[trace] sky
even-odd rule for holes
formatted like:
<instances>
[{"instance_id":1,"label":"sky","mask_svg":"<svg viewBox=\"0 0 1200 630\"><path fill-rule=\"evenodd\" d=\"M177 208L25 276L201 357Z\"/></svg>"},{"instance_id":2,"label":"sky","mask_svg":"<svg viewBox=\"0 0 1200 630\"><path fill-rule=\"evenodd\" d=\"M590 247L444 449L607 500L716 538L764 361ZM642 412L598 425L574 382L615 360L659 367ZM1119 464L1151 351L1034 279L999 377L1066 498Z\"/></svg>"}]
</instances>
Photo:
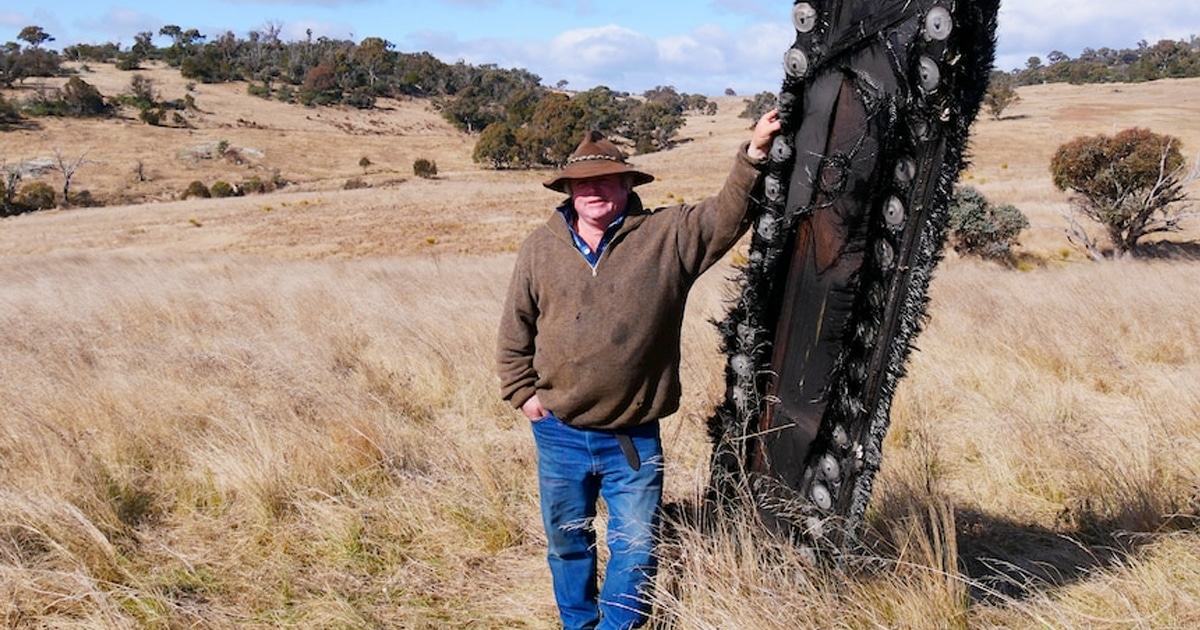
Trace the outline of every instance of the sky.
<instances>
[{"instance_id":1,"label":"sky","mask_svg":"<svg viewBox=\"0 0 1200 630\"><path fill-rule=\"evenodd\" d=\"M0 42L14 41L22 28L34 24L56 39L46 45L56 49L78 43L116 43L127 50L137 32L154 32L169 24L196 29L211 40L228 31L243 39L251 32L277 27L285 41L304 40L311 28L312 36L359 41L367 37L385 38L400 52L429 52L446 63L493 64L503 68L523 68L539 76L546 87L566 81L566 88L584 90L600 85L635 95L658 86L673 86L678 92L716 96L730 88L740 95L779 91L783 76L782 58L795 36L790 17L792 2L783 0L527 0L199 0L0 0ZM1073 58L1086 48L1134 48L1139 41L1179 40L1200 34L1200 3L1196 0L1001 0L996 68L1003 70L1023 68L1029 58L1059 51ZM167 37L155 37L155 45L168 46Z\"/></svg>"}]
</instances>

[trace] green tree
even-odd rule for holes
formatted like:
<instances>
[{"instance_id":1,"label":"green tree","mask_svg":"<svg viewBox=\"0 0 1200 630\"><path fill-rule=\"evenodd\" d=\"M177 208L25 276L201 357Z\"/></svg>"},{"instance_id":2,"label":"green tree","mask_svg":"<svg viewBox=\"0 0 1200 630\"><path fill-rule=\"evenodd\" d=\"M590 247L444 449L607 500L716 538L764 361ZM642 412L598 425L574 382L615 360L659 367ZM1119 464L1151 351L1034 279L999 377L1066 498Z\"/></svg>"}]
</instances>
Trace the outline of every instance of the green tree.
<instances>
[{"instance_id":1,"label":"green tree","mask_svg":"<svg viewBox=\"0 0 1200 630\"><path fill-rule=\"evenodd\" d=\"M1176 78L1193 77L1200 73L1200 52L1194 51L1190 45L1180 41L1162 40L1156 44L1145 48L1135 63L1130 68L1130 76L1136 80L1155 80L1165 78Z\"/></svg>"},{"instance_id":2,"label":"green tree","mask_svg":"<svg viewBox=\"0 0 1200 630\"><path fill-rule=\"evenodd\" d=\"M531 162L559 166L564 165L588 128L586 111L576 102L562 94L552 93L543 98L539 104L529 128L529 133L522 135L519 144L523 153Z\"/></svg>"},{"instance_id":3,"label":"green tree","mask_svg":"<svg viewBox=\"0 0 1200 630\"><path fill-rule=\"evenodd\" d=\"M623 125L629 108L616 93L606 86L598 86L584 92L579 93L572 99L585 112L589 127L605 133L611 133L619 129Z\"/></svg>"},{"instance_id":4,"label":"green tree","mask_svg":"<svg viewBox=\"0 0 1200 630\"><path fill-rule=\"evenodd\" d=\"M658 104L666 111L681 115L687 110L687 102L685 97L677 92L673 86L657 86L656 88L643 92L643 98L646 102Z\"/></svg>"},{"instance_id":5,"label":"green tree","mask_svg":"<svg viewBox=\"0 0 1200 630\"><path fill-rule=\"evenodd\" d=\"M30 44L24 50L15 42L7 42L0 51L0 85L10 87L15 83L29 77L50 77L59 74L62 59L55 51L41 49L41 44L55 40L39 26L26 26L21 31L17 38Z\"/></svg>"},{"instance_id":6,"label":"green tree","mask_svg":"<svg viewBox=\"0 0 1200 630\"><path fill-rule=\"evenodd\" d=\"M362 40L354 50L353 59L363 70L366 77L367 87L374 89L382 76L389 74L394 57L392 50L395 45L384 39L376 37L369 37Z\"/></svg>"},{"instance_id":7,"label":"green tree","mask_svg":"<svg viewBox=\"0 0 1200 630\"><path fill-rule=\"evenodd\" d=\"M150 31L143 31L138 33L134 37L134 43L127 52L123 53L118 56L117 68L126 71L136 70L141 68L141 63L155 55L158 49L154 46L152 41L154 33Z\"/></svg>"},{"instance_id":8,"label":"green tree","mask_svg":"<svg viewBox=\"0 0 1200 630\"><path fill-rule=\"evenodd\" d=\"M1181 143L1177 138L1134 127L1111 136L1101 135L1077 138L1059 147L1052 159L1050 168L1054 184L1058 189L1072 192L1072 209L1103 226L1116 258L1133 256L1140 240L1151 234L1181 231L1180 222L1191 215L1185 212L1189 199L1185 187L1196 178L1196 171L1185 173L1186 163L1181 152ZM1101 256L1095 242L1075 221L1073 213L1067 235L1088 249L1095 259Z\"/></svg>"},{"instance_id":9,"label":"green tree","mask_svg":"<svg viewBox=\"0 0 1200 630\"><path fill-rule=\"evenodd\" d=\"M65 59L77 62L87 62L108 63L114 61L120 53L119 45L110 42L105 44L97 45L82 43L68 46L63 49L62 54Z\"/></svg>"},{"instance_id":10,"label":"green tree","mask_svg":"<svg viewBox=\"0 0 1200 630\"><path fill-rule=\"evenodd\" d=\"M9 41L0 50L0 85L10 89L17 80L23 78L21 63L21 54L20 45L15 42Z\"/></svg>"},{"instance_id":11,"label":"green tree","mask_svg":"<svg viewBox=\"0 0 1200 630\"><path fill-rule=\"evenodd\" d=\"M638 153L648 153L669 148L673 145L673 139L685 122L683 117L668 105L661 102L647 101L636 106L628 115L628 125L624 134L633 142Z\"/></svg>"},{"instance_id":12,"label":"green tree","mask_svg":"<svg viewBox=\"0 0 1200 630\"><path fill-rule=\"evenodd\" d=\"M206 38L195 29L184 30L178 25L170 24L164 26L159 30L159 34L171 38L172 44L162 52L163 57L170 67L180 67L186 57L194 53L195 49Z\"/></svg>"},{"instance_id":13,"label":"green tree","mask_svg":"<svg viewBox=\"0 0 1200 630\"><path fill-rule=\"evenodd\" d=\"M21 52L19 60L20 76L22 80L27 77L52 77L60 74L61 62L60 56L55 51L38 48L30 48Z\"/></svg>"},{"instance_id":14,"label":"green tree","mask_svg":"<svg viewBox=\"0 0 1200 630\"><path fill-rule=\"evenodd\" d=\"M1000 120L1004 111L1021 100L1020 96L1017 92L1014 80L1011 75L1001 72L993 72L983 99L984 105L995 120Z\"/></svg>"},{"instance_id":15,"label":"green tree","mask_svg":"<svg viewBox=\"0 0 1200 630\"><path fill-rule=\"evenodd\" d=\"M473 133L481 131L493 122L508 118L505 105L511 103L514 96L531 89L547 90L538 86L538 77L522 70L502 70L493 65L485 65L474 68L459 63L450 68L449 76L442 81L444 91L452 96L436 100L435 104L442 112L444 117L458 128Z\"/></svg>"},{"instance_id":16,"label":"green tree","mask_svg":"<svg viewBox=\"0 0 1200 630\"><path fill-rule=\"evenodd\" d=\"M497 169L505 168L519 160L516 135L512 128L507 123L498 121L489 125L481 134L474 148L473 157L473 162L490 164L492 168Z\"/></svg>"},{"instance_id":17,"label":"green tree","mask_svg":"<svg viewBox=\"0 0 1200 630\"><path fill-rule=\"evenodd\" d=\"M542 98L546 95L547 91L540 88L521 88L511 93L504 106L504 120L511 129L519 128L530 123Z\"/></svg>"},{"instance_id":18,"label":"green tree","mask_svg":"<svg viewBox=\"0 0 1200 630\"><path fill-rule=\"evenodd\" d=\"M739 114L739 118L747 118L756 121L764 114L777 106L778 101L776 95L770 92L760 92L751 99L744 99L745 107L743 111Z\"/></svg>"},{"instance_id":19,"label":"green tree","mask_svg":"<svg viewBox=\"0 0 1200 630\"><path fill-rule=\"evenodd\" d=\"M50 41L54 41L54 38L44 31L42 27L38 26L26 26L20 32L17 37L19 40L27 42L32 48L39 48L41 44Z\"/></svg>"}]
</instances>

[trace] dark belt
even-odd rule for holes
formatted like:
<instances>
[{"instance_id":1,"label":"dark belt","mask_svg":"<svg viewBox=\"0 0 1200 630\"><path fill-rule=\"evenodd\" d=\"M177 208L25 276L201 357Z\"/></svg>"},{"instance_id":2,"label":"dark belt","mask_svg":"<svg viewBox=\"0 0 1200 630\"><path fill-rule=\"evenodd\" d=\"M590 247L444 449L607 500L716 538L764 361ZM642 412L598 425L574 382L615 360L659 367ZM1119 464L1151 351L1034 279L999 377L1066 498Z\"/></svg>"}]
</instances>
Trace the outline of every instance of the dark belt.
<instances>
[{"instance_id":1,"label":"dark belt","mask_svg":"<svg viewBox=\"0 0 1200 630\"><path fill-rule=\"evenodd\" d=\"M631 438L628 434L619 432L614 435L627 461L634 471L639 471L641 466L640 457L633 443Z\"/></svg>"}]
</instances>

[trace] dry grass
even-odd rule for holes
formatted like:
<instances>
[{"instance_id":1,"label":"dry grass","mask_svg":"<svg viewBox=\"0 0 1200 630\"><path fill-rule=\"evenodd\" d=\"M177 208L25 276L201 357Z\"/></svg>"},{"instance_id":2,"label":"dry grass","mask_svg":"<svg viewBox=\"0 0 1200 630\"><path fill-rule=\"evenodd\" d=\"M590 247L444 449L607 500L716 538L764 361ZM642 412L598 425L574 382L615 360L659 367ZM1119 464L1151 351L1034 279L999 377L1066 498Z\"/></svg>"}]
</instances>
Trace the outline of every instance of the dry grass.
<instances>
[{"instance_id":1,"label":"dry grass","mask_svg":"<svg viewBox=\"0 0 1200 630\"><path fill-rule=\"evenodd\" d=\"M259 625L401 625L418 628L437 616L453 625L479 618L504 619L510 609L544 609L536 587L505 591L505 584L538 585L537 514L531 488L531 452L521 428L495 398L488 366L504 270L481 261L458 261L448 268L420 260L319 264L170 256L155 258L8 258L5 283L3 395L5 401L3 523L8 620L126 618L152 626L172 619ZM495 587L500 592L471 602L455 593L483 595Z\"/></svg>"},{"instance_id":2,"label":"dry grass","mask_svg":"<svg viewBox=\"0 0 1200 630\"><path fill-rule=\"evenodd\" d=\"M205 113L192 131L150 129L139 124L42 121L42 129L0 134L0 153L9 163L57 148L94 149L77 185L98 192L129 186L126 162L138 154L154 162L162 197L201 173L233 179L233 166L177 160L181 146L225 137L234 145L268 147L264 164L299 182L288 192L226 200L182 201L41 213L0 220L0 619L10 628L256 627L552 628L555 620L537 508L531 440L525 425L496 399L491 367L495 325L516 244L557 198L537 185L544 174L478 171L469 161L470 141L452 133L418 102L369 113L288 108L244 96L239 86L199 86L197 100ZM675 628L880 627L1194 627L1200 620L1200 542L1195 531L1200 491L1200 315L1195 294L1200 264L1189 260L1106 264L1083 263L1050 228L1064 199L1050 188L1045 167L1057 141L1133 123L1180 135L1192 151L1199 147L1198 80L1121 87L1108 107L1084 105L1113 88L1028 87L1010 120L980 122L969 179L995 200L1015 203L1046 229L1029 236L1022 253L1039 264L1022 273L950 256L933 281L931 320L898 395L860 559L840 567L811 566L792 548L760 535L751 521L679 525L666 545L657 620ZM712 320L723 314L728 266L706 276L693 294L684 338L684 409L667 423L668 496L684 506L695 501L707 479L706 417L724 389ZM643 191L650 204L714 193L746 126L737 98L722 100L722 115L691 119L680 149L635 160L660 178ZM393 180L417 154L437 160L441 177L342 192L364 151ZM271 121L271 129L236 127L236 119ZM156 73L168 98L184 87ZM112 83L129 79L97 68ZM359 127L388 133L351 135Z\"/></svg>"}]
</instances>

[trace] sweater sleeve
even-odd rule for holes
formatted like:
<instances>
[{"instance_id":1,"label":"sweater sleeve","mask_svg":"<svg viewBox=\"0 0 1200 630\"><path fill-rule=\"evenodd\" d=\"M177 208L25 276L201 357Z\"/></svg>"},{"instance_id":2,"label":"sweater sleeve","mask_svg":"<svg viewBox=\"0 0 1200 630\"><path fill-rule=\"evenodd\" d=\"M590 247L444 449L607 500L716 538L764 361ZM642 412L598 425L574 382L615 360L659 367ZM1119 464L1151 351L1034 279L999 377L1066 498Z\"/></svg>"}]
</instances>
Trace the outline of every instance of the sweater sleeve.
<instances>
[{"instance_id":1,"label":"sweater sleeve","mask_svg":"<svg viewBox=\"0 0 1200 630\"><path fill-rule=\"evenodd\" d=\"M761 179L761 163L753 161L747 153L748 143L744 143L739 149L733 165L719 194L693 205L683 207L678 241L681 263L687 272L694 278L715 264L737 241L748 229L755 216L751 210L751 198Z\"/></svg>"},{"instance_id":2,"label":"sweater sleeve","mask_svg":"<svg viewBox=\"0 0 1200 630\"><path fill-rule=\"evenodd\" d=\"M497 341L497 371L500 381L501 397L515 408L519 408L536 393L537 374L533 366L537 328L538 308L532 287L531 266L528 259L528 242L518 256L509 287L501 318Z\"/></svg>"}]
</instances>

